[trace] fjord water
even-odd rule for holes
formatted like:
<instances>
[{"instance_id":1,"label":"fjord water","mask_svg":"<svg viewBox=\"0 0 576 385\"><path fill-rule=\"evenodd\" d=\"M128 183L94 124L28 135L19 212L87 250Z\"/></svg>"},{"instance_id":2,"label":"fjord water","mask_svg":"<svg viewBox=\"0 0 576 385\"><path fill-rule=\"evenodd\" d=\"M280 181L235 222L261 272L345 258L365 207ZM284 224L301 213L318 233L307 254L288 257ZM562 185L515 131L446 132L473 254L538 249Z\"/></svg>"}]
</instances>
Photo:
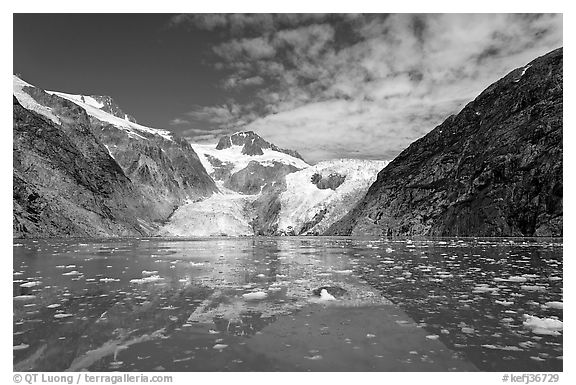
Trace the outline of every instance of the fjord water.
<instances>
[{"instance_id":1,"label":"fjord water","mask_svg":"<svg viewBox=\"0 0 576 385\"><path fill-rule=\"evenodd\" d=\"M178 371L474 371L562 371L562 330L556 326L562 319L562 239L384 239L329 237L258 237L197 239L15 240L13 251L14 371L51 371L148 371L155 370Z\"/></svg>"}]
</instances>

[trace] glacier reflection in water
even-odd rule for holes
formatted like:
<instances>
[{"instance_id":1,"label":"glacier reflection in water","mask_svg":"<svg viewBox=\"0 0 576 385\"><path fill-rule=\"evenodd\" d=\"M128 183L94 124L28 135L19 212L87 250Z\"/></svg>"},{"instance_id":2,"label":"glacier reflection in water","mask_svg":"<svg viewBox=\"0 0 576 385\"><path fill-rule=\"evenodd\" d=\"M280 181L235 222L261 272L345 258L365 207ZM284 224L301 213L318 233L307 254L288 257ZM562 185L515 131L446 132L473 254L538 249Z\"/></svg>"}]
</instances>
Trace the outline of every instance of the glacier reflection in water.
<instances>
[{"instance_id":1,"label":"glacier reflection in water","mask_svg":"<svg viewBox=\"0 0 576 385\"><path fill-rule=\"evenodd\" d=\"M562 370L562 239L454 239L398 240L329 237L259 238L60 240L16 240L14 246L14 325L13 348L15 371L111 370L132 371L166 370L171 371L271 371L447 371L456 370L535 371Z\"/></svg>"}]
</instances>

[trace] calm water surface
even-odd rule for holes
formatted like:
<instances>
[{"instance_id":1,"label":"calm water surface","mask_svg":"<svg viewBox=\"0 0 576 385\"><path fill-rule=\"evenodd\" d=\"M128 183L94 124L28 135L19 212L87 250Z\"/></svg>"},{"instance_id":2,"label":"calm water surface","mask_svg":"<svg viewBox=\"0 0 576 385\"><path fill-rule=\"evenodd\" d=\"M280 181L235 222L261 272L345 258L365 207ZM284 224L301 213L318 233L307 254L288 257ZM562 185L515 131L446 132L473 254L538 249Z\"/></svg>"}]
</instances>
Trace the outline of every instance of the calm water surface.
<instances>
[{"instance_id":1,"label":"calm water surface","mask_svg":"<svg viewBox=\"0 0 576 385\"><path fill-rule=\"evenodd\" d=\"M174 240L164 239L64 240L17 240L14 244L13 318L14 371L114 371L266 371L270 370L291 371L562 371L562 239L463 239L397 240L315 237L293 238L262 238ZM329 295L317 296L323 287Z\"/></svg>"}]
</instances>

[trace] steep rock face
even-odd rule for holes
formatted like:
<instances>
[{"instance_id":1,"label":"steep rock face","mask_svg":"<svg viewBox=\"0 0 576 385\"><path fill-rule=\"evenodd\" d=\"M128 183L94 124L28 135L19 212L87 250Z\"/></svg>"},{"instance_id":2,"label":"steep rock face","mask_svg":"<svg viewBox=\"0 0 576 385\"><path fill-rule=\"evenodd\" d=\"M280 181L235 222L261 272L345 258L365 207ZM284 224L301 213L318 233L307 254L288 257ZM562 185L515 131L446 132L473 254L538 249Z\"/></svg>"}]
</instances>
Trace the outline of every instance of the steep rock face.
<instances>
[{"instance_id":1,"label":"steep rock face","mask_svg":"<svg viewBox=\"0 0 576 385\"><path fill-rule=\"evenodd\" d=\"M132 182L150 201L154 202L155 215L158 220L166 219L176 207L180 206L187 200L197 200L210 195L217 190L213 180L208 176L197 155L189 144L181 138L173 138L169 140L156 135L141 133L146 139L130 137L122 130L112 125L93 119L91 123L92 129L98 140L106 146L110 154L122 168Z\"/></svg>"},{"instance_id":2,"label":"steep rock face","mask_svg":"<svg viewBox=\"0 0 576 385\"><path fill-rule=\"evenodd\" d=\"M258 162L252 161L243 169L235 173L228 178L224 184L224 186L234 191L240 192L244 194L257 194L261 192L266 185L277 181L283 180L286 175L299 170L295 166L283 164L284 163L275 162L270 166L264 166Z\"/></svg>"},{"instance_id":3,"label":"steep rock face","mask_svg":"<svg viewBox=\"0 0 576 385\"><path fill-rule=\"evenodd\" d=\"M109 197L107 215L115 221L119 218L127 218L129 225L109 226L101 231L98 220L86 215L88 223L84 226L85 231L68 231L64 225L58 233L59 222L54 225L49 236L66 235L99 236L154 234L156 227L170 216L175 208L189 201L209 196L217 189L191 146L182 139L173 137L166 131L153 129L133 123L107 96L100 98L43 91L14 77L15 100L23 101L26 113L39 112L37 124L52 124L52 131L57 132L59 141L64 140L75 148L93 167L84 167L71 163L77 168L74 172L82 178L102 177L102 183ZM37 150L33 145L16 147L25 132L17 128L19 116L14 112L15 158L29 159ZM48 182L49 175L36 175L37 179L30 179L30 175L23 176L15 167L14 178L27 186L41 185ZM65 207L57 207L63 202L52 198L46 208L56 212L67 212ZM16 233L24 236L43 236L42 226L29 227L31 231ZM115 179L118 172L124 182L119 185L108 186L105 181L109 178ZM46 155L49 164L57 153ZM107 163L106 167L99 167L103 156ZM107 108L115 111L116 116L105 112ZM18 205L15 186L15 213ZM20 227L15 215L15 230ZM49 134L44 128L38 132ZM38 146L44 145L37 139Z\"/></svg>"},{"instance_id":4,"label":"steep rock face","mask_svg":"<svg viewBox=\"0 0 576 385\"><path fill-rule=\"evenodd\" d=\"M86 124L88 120L85 112L72 103L63 102L59 109L72 119L77 115L75 129L59 127L41 115L23 108L14 96L13 119L13 228L15 237L38 236L46 237L59 236L102 236L147 234L151 226L138 216L145 211L139 195L132 187L130 181L110 156L104 146L98 142Z\"/></svg>"},{"instance_id":5,"label":"steep rock face","mask_svg":"<svg viewBox=\"0 0 576 385\"><path fill-rule=\"evenodd\" d=\"M252 131L244 131L242 132L238 132L231 135L222 137L219 141L216 147L217 150L221 150L229 148L233 146L242 146L242 154L249 155L263 155L264 153L263 149L270 149L274 151L284 153L299 159L303 160L302 156L297 152L293 150L282 149L273 144L269 143Z\"/></svg>"},{"instance_id":6,"label":"steep rock face","mask_svg":"<svg viewBox=\"0 0 576 385\"><path fill-rule=\"evenodd\" d=\"M398 236L562 236L562 168L563 56L562 49L558 49L512 72L489 87L457 115L450 117L427 135L412 144L378 174L378 178L358 205L341 220L330 227L326 234L357 235L364 234Z\"/></svg>"}]
</instances>

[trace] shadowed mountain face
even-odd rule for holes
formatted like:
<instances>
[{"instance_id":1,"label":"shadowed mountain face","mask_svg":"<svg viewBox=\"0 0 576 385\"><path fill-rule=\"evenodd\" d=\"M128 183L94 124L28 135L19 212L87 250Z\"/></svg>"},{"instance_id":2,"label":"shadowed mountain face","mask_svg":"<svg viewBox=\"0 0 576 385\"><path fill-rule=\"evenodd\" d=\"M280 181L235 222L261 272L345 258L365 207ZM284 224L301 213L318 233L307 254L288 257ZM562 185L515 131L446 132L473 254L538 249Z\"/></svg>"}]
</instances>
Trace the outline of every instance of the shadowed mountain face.
<instances>
[{"instance_id":1,"label":"shadowed mountain face","mask_svg":"<svg viewBox=\"0 0 576 385\"><path fill-rule=\"evenodd\" d=\"M357 206L342 219L328 229L327 234L354 235L366 234L396 236L561 236L563 211L562 151L563 75L563 52L561 48L535 60L525 67L516 69L489 87L458 114L450 117L427 135L412 144L379 173L377 180Z\"/></svg>"},{"instance_id":2,"label":"shadowed mountain face","mask_svg":"<svg viewBox=\"0 0 576 385\"><path fill-rule=\"evenodd\" d=\"M139 126L108 97L69 95L79 100L74 100L44 91L15 78L13 145L14 172L13 219L14 236L21 237L66 236L122 236L154 234L159 225L168 219L174 209L188 200L202 199L217 190L191 146L182 139L167 136L163 131ZM98 105L100 110L95 112L94 104Z\"/></svg>"},{"instance_id":3,"label":"shadowed mountain face","mask_svg":"<svg viewBox=\"0 0 576 385\"><path fill-rule=\"evenodd\" d=\"M45 118L22 107L14 97L13 154L13 201L14 205L13 220L14 236L99 236L145 234L147 230L138 223L137 214L143 210L141 198L121 169L108 154L106 148L98 142L87 126L88 118L84 111L70 102L67 103L71 113L75 111L78 115L76 128L67 133Z\"/></svg>"}]
</instances>

